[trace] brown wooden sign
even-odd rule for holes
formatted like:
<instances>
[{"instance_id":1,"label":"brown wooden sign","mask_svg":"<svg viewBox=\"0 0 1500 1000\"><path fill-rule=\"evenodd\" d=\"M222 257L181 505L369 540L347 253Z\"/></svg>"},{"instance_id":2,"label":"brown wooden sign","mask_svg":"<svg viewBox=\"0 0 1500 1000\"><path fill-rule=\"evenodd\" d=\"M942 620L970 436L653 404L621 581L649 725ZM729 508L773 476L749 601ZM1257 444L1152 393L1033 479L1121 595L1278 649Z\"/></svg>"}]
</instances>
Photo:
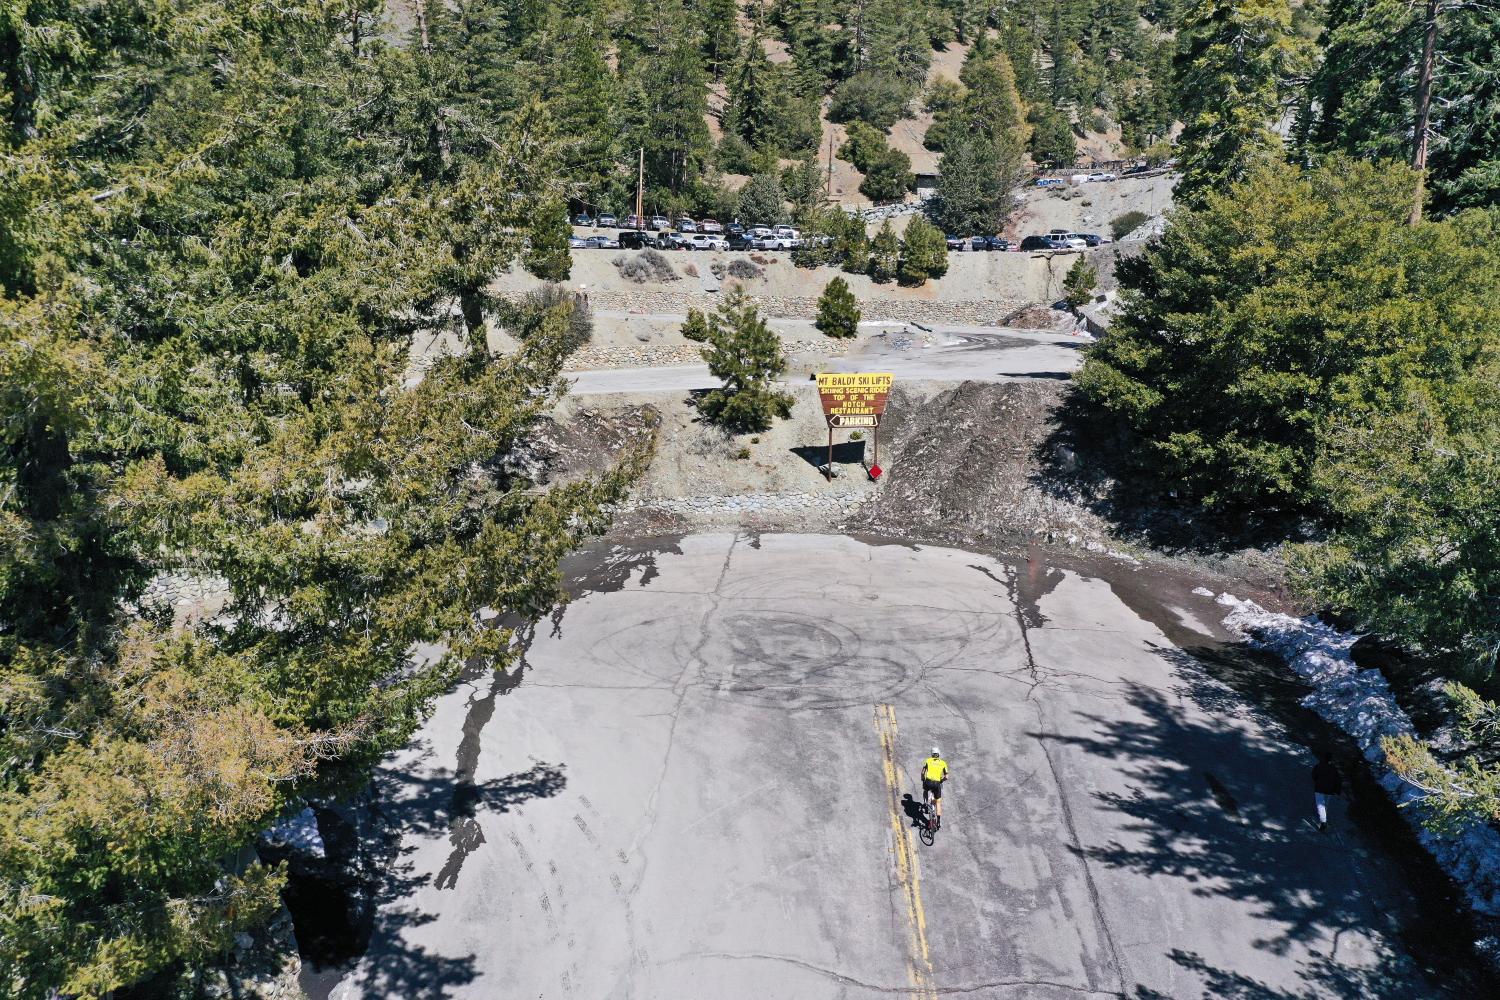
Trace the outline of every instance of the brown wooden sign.
<instances>
[{"instance_id":1,"label":"brown wooden sign","mask_svg":"<svg viewBox=\"0 0 1500 1000\"><path fill-rule=\"evenodd\" d=\"M892 373L818 373L817 384L823 409L831 427L878 426L878 417L883 414L894 377ZM873 417L877 418L874 423L835 422L835 418Z\"/></svg>"},{"instance_id":2,"label":"brown wooden sign","mask_svg":"<svg viewBox=\"0 0 1500 1000\"><path fill-rule=\"evenodd\" d=\"M872 480L878 479L881 474L879 463L879 426L894 378L893 373L818 373L816 377L821 402L829 430L828 461L824 468L829 479L833 479L833 434L835 429L871 428L874 434L874 459L866 468Z\"/></svg>"}]
</instances>

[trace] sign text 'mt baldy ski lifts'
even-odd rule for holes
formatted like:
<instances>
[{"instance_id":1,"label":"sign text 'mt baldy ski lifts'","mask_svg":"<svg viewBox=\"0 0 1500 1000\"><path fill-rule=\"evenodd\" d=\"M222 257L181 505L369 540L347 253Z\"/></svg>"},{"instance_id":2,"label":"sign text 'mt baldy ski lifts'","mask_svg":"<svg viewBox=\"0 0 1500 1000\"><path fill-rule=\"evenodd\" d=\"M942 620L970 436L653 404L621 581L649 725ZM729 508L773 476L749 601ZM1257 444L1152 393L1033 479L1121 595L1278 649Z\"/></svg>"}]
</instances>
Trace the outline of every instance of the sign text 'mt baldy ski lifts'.
<instances>
[{"instance_id":1,"label":"sign text 'mt baldy ski lifts'","mask_svg":"<svg viewBox=\"0 0 1500 1000\"><path fill-rule=\"evenodd\" d=\"M879 417L883 414L894 377L892 373L819 373L816 377L822 407L831 427L878 426ZM849 418L867 418L858 421Z\"/></svg>"}]
</instances>

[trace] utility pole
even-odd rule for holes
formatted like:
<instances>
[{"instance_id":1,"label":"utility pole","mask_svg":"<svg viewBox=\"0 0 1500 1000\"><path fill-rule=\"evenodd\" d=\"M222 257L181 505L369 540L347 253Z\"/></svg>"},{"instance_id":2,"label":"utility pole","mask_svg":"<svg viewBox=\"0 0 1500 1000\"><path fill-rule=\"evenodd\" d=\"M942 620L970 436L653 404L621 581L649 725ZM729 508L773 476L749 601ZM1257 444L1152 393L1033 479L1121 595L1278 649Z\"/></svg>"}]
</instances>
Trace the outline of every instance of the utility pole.
<instances>
[{"instance_id":1,"label":"utility pole","mask_svg":"<svg viewBox=\"0 0 1500 1000\"><path fill-rule=\"evenodd\" d=\"M1438 19L1438 0L1427 0L1424 42L1418 89L1412 166L1417 174L1413 205L1409 223L1414 225L1422 221L1425 180L1427 165L1431 98Z\"/></svg>"},{"instance_id":2,"label":"utility pole","mask_svg":"<svg viewBox=\"0 0 1500 1000\"><path fill-rule=\"evenodd\" d=\"M643 190L644 168L644 151L643 146L638 149L638 182L635 212L637 223L637 229L642 231L646 228L643 213Z\"/></svg>"}]
</instances>

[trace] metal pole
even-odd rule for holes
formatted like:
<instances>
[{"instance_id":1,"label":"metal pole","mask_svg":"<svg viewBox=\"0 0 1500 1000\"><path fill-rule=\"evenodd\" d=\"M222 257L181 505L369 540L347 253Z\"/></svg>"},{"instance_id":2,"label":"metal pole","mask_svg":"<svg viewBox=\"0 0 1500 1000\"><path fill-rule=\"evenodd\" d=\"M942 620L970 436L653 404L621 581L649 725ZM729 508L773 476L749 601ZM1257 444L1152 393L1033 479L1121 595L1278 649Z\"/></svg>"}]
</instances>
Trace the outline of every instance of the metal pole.
<instances>
[{"instance_id":1,"label":"metal pole","mask_svg":"<svg viewBox=\"0 0 1500 1000\"><path fill-rule=\"evenodd\" d=\"M872 465L879 466L878 456L879 452L879 425L877 421L874 430L874 455Z\"/></svg>"},{"instance_id":2,"label":"metal pole","mask_svg":"<svg viewBox=\"0 0 1500 1000\"><path fill-rule=\"evenodd\" d=\"M643 188L644 166L644 151L643 146L639 148L638 173L638 186L636 204L637 229L642 231L646 228L643 216Z\"/></svg>"},{"instance_id":3,"label":"metal pole","mask_svg":"<svg viewBox=\"0 0 1500 1000\"><path fill-rule=\"evenodd\" d=\"M833 475L832 465L833 453L833 428L830 422L829 427L828 456L827 467L827 479L831 482Z\"/></svg>"}]
</instances>

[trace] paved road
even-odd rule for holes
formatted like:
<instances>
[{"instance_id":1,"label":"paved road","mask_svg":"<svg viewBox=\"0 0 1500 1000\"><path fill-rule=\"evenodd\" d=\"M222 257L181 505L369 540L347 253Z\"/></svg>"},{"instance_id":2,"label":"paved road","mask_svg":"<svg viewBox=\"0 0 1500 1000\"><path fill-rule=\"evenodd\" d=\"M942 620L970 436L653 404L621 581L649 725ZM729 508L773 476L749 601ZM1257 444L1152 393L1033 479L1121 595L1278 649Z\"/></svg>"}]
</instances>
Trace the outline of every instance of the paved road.
<instances>
[{"instance_id":1,"label":"paved road","mask_svg":"<svg viewBox=\"0 0 1500 1000\"><path fill-rule=\"evenodd\" d=\"M830 371L891 371L900 379L1000 381L1020 377L1065 378L1082 363L1081 347L1091 342L1091 338L1035 332L997 332L992 328L939 328L934 332L939 342L924 349L918 336L903 334L900 327L868 339L854 351L823 366ZM716 387L720 383L709 374L706 364L688 364L651 367L589 370L569 374L575 395L630 392L673 392Z\"/></svg>"},{"instance_id":2,"label":"paved road","mask_svg":"<svg viewBox=\"0 0 1500 1000\"><path fill-rule=\"evenodd\" d=\"M1085 576L1029 561L1013 564L954 550L870 544L843 537L706 535L606 551L573 563L581 596L552 627L540 628L519 677L472 676L446 697L411 748L385 763L379 781L387 812L403 831L367 954L331 993L341 1000L368 998L937 998L1231 997L1282 1000L1322 997L1442 997L1447 981L1429 981L1402 949L1411 897L1399 874L1340 812L1326 837L1309 826L1308 753L1183 652L1213 647L1215 608L1183 582L1163 582L1123 567ZM936 742L954 765L943 830L932 848L918 843L905 810L921 757Z\"/></svg>"}]
</instances>

